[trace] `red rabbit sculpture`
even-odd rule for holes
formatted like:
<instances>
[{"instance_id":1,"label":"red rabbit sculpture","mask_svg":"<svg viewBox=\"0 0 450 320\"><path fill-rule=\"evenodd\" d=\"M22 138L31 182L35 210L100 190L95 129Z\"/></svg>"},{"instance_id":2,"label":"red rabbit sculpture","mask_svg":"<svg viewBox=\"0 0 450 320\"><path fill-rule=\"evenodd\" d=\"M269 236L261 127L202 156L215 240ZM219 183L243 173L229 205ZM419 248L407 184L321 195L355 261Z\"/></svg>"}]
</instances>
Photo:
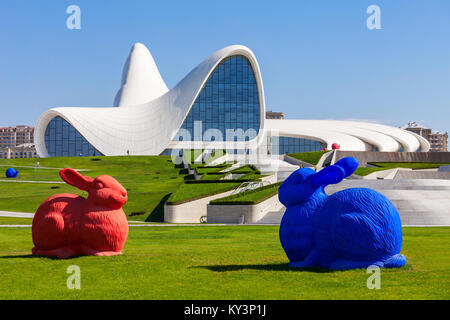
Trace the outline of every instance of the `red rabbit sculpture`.
<instances>
[{"instance_id":1,"label":"red rabbit sculpture","mask_svg":"<svg viewBox=\"0 0 450 320\"><path fill-rule=\"evenodd\" d=\"M83 175L72 169L62 169L59 174L65 182L82 190L88 191L88 199L74 194L57 194L44 201L35 213L32 225L32 235L34 246L32 250L33 255L50 256L61 258L67 258L72 256L83 255L112 256L120 254L128 235L128 223L122 207L127 202L127 193L125 188L111 176L101 175L94 179Z\"/></svg>"}]
</instances>

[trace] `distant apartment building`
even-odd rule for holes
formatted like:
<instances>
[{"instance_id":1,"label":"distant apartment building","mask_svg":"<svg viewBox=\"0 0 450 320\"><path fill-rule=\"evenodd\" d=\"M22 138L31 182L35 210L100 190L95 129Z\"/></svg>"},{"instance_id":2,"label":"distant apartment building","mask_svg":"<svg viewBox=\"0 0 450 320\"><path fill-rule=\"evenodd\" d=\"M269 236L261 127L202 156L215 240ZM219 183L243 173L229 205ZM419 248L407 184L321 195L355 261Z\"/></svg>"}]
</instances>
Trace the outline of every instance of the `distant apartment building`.
<instances>
[{"instance_id":1,"label":"distant apartment building","mask_svg":"<svg viewBox=\"0 0 450 320\"><path fill-rule=\"evenodd\" d=\"M8 159L29 158L37 158L38 156L36 150L35 145L31 143L27 143L18 146L12 147L0 147L0 159Z\"/></svg>"},{"instance_id":2,"label":"distant apartment building","mask_svg":"<svg viewBox=\"0 0 450 320\"><path fill-rule=\"evenodd\" d=\"M423 126L416 122L409 122L408 125L404 126L403 129L413 132L423 137L428 140L431 146L430 152L448 152L448 132L435 132L431 129Z\"/></svg>"},{"instance_id":3,"label":"distant apartment building","mask_svg":"<svg viewBox=\"0 0 450 320\"><path fill-rule=\"evenodd\" d=\"M431 150L429 151L444 152L448 152L448 133L446 132L432 132L429 136L429 141L431 145Z\"/></svg>"},{"instance_id":4,"label":"distant apartment building","mask_svg":"<svg viewBox=\"0 0 450 320\"><path fill-rule=\"evenodd\" d=\"M266 119L276 119L283 120L284 118L284 113L282 112L276 112L270 111L266 111Z\"/></svg>"},{"instance_id":5,"label":"distant apartment building","mask_svg":"<svg viewBox=\"0 0 450 320\"><path fill-rule=\"evenodd\" d=\"M37 153L34 144L34 128L29 126L19 125L15 127L0 127L0 158L6 159L23 158L37 158Z\"/></svg>"},{"instance_id":6,"label":"distant apartment building","mask_svg":"<svg viewBox=\"0 0 450 320\"><path fill-rule=\"evenodd\" d=\"M16 146L28 143L34 143L34 129L35 128L23 125L19 125L15 127L0 127L0 147L6 148L7 147L16 147Z\"/></svg>"}]
</instances>

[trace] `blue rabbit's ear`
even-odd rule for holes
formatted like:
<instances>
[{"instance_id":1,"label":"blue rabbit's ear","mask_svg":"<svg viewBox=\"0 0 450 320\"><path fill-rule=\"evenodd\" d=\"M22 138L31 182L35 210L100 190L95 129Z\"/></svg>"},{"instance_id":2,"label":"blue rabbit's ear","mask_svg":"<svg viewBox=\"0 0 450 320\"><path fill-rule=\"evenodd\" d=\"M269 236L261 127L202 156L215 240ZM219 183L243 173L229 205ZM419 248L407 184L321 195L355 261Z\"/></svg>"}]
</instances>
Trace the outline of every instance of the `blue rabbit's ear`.
<instances>
[{"instance_id":1,"label":"blue rabbit's ear","mask_svg":"<svg viewBox=\"0 0 450 320\"><path fill-rule=\"evenodd\" d=\"M302 169L298 169L291 174L284 182L284 184L294 184L292 185L300 184L304 183L308 176L315 174L314 170L310 168L300 168Z\"/></svg>"},{"instance_id":2,"label":"blue rabbit's ear","mask_svg":"<svg viewBox=\"0 0 450 320\"><path fill-rule=\"evenodd\" d=\"M326 186L326 185L339 183L341 181L345 178L345 172L343 168L339 166L332 165L323 169L310 177L311 181L311 182L315 187Z\"/></svg>"},{"instance_id":3,"label":"blue rabbit's ear","mask_svg":"<svg viewBox=\"0 0 450 320\"><path fill-rule=\"evenodd\" d=\"M347 177L354 173L354 172L358 167L359 163L357 159L352 157L346 157L336 162L334 165L335 166L341 167L345 172L345 177Z\"/></svg>"}]
</instances>

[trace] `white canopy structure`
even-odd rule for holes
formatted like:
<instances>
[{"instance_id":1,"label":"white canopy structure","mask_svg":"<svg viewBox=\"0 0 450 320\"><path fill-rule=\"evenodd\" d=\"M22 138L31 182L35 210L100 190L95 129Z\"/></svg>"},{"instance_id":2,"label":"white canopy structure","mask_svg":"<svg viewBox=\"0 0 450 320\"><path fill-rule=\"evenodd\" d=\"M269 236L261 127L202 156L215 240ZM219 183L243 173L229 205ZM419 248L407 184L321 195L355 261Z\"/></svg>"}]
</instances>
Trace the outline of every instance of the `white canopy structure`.
<instances>
[{"instance_id":1,"label":"white canopy structure","mask_svg":"<svg viewBox=\"0 0 450 320\"><path fill-rule=\"evenodd\" d=\"M151 54L143 44L138 43L133 46L123 69L121 85L112 107L89 108L83 107L63 107L53 108L43 113L38 120L35 132L35 142L37 151L40 157L86 155L158 155L170 149L185 148L229 148L242 149L251 143L251 149L260 147L268 137L278 136L294 139L294 144L283 150L301 149L305 142L313 143L311 148L330 148L336 142L342 150L359 151L429 151L430 145L425 139L411 132L393 127L369 122L322 120L266 120L263 83L257 60L250 49L241 45L228 46L214 53L195 68L172 89L168 89ZM240 129L246 132L252 131L255 135L248 135L244 138L228 139L226 131ZM194 136L181 141L179 129L184 129ZM213 134L214 138L204 132L215 128L225 141ZM198 138L195 127L201 121L201 132L206 139ZM281 139L279 143L288 143Z\"/></svg>"}]
</instances>

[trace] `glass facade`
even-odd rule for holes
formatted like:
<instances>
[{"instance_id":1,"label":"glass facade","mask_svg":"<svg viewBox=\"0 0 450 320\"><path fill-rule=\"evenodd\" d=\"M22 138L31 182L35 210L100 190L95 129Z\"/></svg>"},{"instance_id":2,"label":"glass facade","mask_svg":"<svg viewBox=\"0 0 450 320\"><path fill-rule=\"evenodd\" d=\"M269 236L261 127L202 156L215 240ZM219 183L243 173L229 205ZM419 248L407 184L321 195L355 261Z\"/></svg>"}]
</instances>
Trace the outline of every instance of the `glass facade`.
<instances>
[{"instance_id":1,"label":"glass facade","mask_svg":"<svg viewBox=\"0 0 450 320\"><path fill-rule=\"evenodd\" d=\"M79 156L102 156L103 154L98 151L72 126L66 121L60 117L56 117L51 120L47 126L45 134L45 143L49 156L54 157Z\"/></svg>"},{"instance_id":2,"label":"glass facade","mask_svg":"<svg viewBox=\"0 0 450 320\"><path fill-rule=\"evenodd\" d=\"M244 56L238 55L227 58L222 61L215 69L212 73L199 94L181 128L187 130L190 135L191 141L211 141L218 140L218 137L203 134L209 129L216 129L220 131L223 140L244 141L249 139L244 136L238 136L237 138L227 139L226 134L226 129L241 129L245 132L249 129L254 129L254 135L250 138L254 138L258 133L260 125L260 104L257 86L254 73L249 61ZM185 136L179 133L174 140L186 140ZM201 121L201 128L194 130L194 123L199 124L197 121Z\"/></svg>"},{"instance_id":3,"label":"glass facade","mask_svg":"<svg viewBox=\"0 0 450 320\"><path fill-rule=\"evenodd\" d=\"M275 136L270 138L271 142L271 153L276 155L280 155L292 153L305 152L319 151L323 150L326 146L320 142L312 140L300 138L286 137L282 136L276 137Z\"/></svg>"}]
</instances>

